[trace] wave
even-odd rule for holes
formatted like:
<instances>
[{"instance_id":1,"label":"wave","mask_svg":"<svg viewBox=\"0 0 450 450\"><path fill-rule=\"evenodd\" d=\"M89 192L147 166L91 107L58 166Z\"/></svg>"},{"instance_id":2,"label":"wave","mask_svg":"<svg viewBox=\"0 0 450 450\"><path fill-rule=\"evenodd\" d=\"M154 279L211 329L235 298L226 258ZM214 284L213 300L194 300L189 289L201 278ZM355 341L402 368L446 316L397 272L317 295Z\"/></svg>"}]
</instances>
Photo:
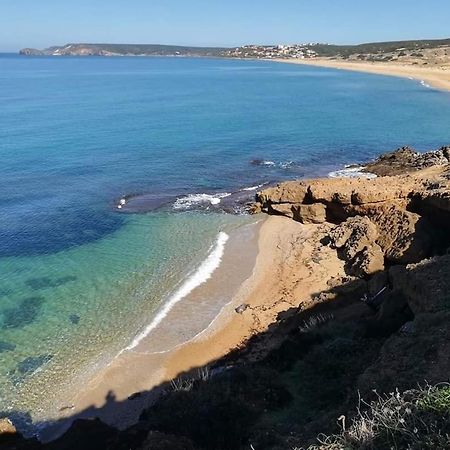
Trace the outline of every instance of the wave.
<instances>
[{"instance_id":1,"label":"wave","mask_svg":"<svg viewBox=\"0 0 450 450\"><path fill-rule=\"evenodd\" d=\"M268 183L263 183L258 185L242 188L241 191L254 191L260 188L266 184Z\"/></svg>"},{"instance_id":2,"label":"wave","mask_svg":"<svg viewBox=\"0 0 450 450\"><path fill-rule=\"evenodd\" d=\"M188 209L196 205L207 204L216 205L220 203L222 199L231 195L231 193L221 193L215 194L199 193L197 194L191 194L185 197L178 198L174 203L173 206L174 209Z\"/></svg>"},{"instance_id":3,"label":"wave","mask_svg":"<svg viewBox=\"0 0 450 450\"><path fill-rule=\"evenodd\" d=\"M427 83L423 80L421 80L420 83L421 85L427 88L431 88L430 89L433 87Z\"/></svg>"},{"instance_id":4,"label":"wave","mask_svg":"<svg viewBox=\"0 0 450 450\"><path fill-rule=\"evenodd\" d=\"M255 159L250 161L250 164L258 166L273 167L277 167L283 169L289 169L289 168L298 166L298 164L294 161L290 160L286 161L281 161L275 162L277 161L259 159Z\"/></svg>"},{"instance_id":5,"label":"wave","mask_svg":"<svg viewBox=\"0 0 450 450\"><path fill-rule=\"evenodd\" d=\"M341 178L339 177L348 178L361 178L372 179L377 177L377 175L369 172L363 172L364 166L348 166L343 169L330 172L328 175L331 178Z\"/></svg>"},{"instance_id":6,"label":"wave","mask_svg":"<svg viewBox=\"0 0 450 450\"><path fill-rule=\"evenodd\" d=\"M215 245L211 247L209 255L200 265L170 297L149 325L139 334L135 338L132 342L125 350L132 350L154 329L158 326L171 310L178 302L188 295L195 289L206 282L220 265L223 256L226 243L230 236L224 232L220 232L217 238Z\"/></svg>"}]
</instances>

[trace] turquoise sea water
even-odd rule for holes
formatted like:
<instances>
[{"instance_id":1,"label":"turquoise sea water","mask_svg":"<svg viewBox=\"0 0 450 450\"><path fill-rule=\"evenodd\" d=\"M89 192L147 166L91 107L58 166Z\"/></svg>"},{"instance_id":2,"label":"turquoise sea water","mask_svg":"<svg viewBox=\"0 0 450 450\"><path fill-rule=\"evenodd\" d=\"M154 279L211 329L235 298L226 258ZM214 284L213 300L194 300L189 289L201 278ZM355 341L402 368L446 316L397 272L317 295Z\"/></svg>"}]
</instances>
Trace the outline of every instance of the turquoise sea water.
<instances>
[{"instance_id":1,"label":"turquoise sea water","mask_svg":"<svg viewBox=\"0 0 450 450\"><path fill-rule=\"evenodd\" d=\"M38 407L52 385L63 383L87 367L104 362L129 344L150 322L169 294L201 263L213 249L220 231L230 232L251 219L194 206L212 207L222 195L274 180L323 175L348 163L364 161L384 151L408 144L422 151L450 143L450 95L421 85L419 81L268 62L164 58L29 58L0 54L0 190L2 197L0 228L0 402L5 413L16 412L46 415ZM115 207L120 197L145 193L164 207L141 214L124 214Z\"/></svg>"}]
</instances>

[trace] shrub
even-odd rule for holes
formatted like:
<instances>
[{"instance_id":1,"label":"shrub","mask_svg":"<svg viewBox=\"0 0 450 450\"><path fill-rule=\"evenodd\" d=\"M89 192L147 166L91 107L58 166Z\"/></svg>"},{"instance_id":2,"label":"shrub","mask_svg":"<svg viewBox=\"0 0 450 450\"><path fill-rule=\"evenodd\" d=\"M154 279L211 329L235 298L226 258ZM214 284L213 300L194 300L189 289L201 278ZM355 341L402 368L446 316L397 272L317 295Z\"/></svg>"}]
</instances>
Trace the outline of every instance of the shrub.
<instances>
[{"instance_id":1,"label":"shrub","mask_svg":"<svg viewBox=\"0 0 450 450\"><path fill-rule=\"evenodd\" d=\"M368 404L361 400L358 409L356 416L347 429L344 416L340 417L342 425L342 431L339 435L327 436L318 436L319 445L310 446L308 450L374 450L393 449L428 450L450 448L450 386L446 384L432 386L427 386L422 389L405 391L403 394L397 391L386 396L379 396L378 399Z\"/></svg>"}]
</instances>

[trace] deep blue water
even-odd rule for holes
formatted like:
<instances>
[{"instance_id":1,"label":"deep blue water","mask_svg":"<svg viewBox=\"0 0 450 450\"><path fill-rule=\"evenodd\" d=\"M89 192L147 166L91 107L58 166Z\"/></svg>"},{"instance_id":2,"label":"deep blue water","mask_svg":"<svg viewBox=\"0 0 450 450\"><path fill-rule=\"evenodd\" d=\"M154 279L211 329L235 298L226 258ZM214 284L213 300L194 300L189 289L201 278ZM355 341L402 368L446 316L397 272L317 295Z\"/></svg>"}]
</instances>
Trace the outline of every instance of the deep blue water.
<instances>
[{"instance_id":1,"label":"deep blue water","mask_svg":"<svg viewBox=\"0 0 450 450\"><path fill-rule=\"evenodd\" d=\"M111 211L112 201L127 193L174 193L228 190L265 181L320 173L345 163L363 160L406 143L422 150L450 143L450 95L422 87L417 81L268 62L162 58L35 58L3 55L0 59L0 120L2 213L0 219L0 255L26 255L48 253L99 238L121 226L122 216ZM248 163L254 159L274 161L276 166L259 166ZM287 168L278 166L291 162Z\"/></svg>"},{"instance_id":2,"label":"deep blue water","mask_svg":"<svg viewBox=\"0 0 450 450\"><path fill-rule=\"evenodd\" d=\"M185 205L208 197L189 194L220 194L276 180L326 174L348 163L361 162L405 144L423 150L450 144L450 94L423 87L418 81L327 69L259 61L162 58L55 58L0 55L0 184L1 202L0 225L0 403L5 413L29 413L34 420L45 420L71 401L66 398L67 383L86 375L95 364L107 363L151 323L158 309L209 253L220 231L229 232L249 222L248 218L203 211L182 211ZM192 200L144 214L122 214L116 207L119 199L129 194L145 194L154 200L184 198ZM220 297L203 309L207 321L217 313ZM19 423L27 431L28 424Z\"/></svg>"}]
</instances>

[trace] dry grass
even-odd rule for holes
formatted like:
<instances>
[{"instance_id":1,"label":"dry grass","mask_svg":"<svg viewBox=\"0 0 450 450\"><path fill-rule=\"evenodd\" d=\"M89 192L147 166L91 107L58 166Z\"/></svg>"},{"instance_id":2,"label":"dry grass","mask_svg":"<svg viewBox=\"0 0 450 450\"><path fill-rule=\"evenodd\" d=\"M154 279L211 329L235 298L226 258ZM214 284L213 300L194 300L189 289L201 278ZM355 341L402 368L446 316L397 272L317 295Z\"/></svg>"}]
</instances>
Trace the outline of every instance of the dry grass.
<instances>
[{"instance_id":1,"label":"dry grass","mask_svg":"<svg viewBox=\"0 0 450 450\"><path fill-rule=\"evenodd\" d=\"M306 333L311 331L315 329L328 322L334 318L333 314L317 314L319 315L314 315L310 317L299 326L299 331L302 333Z\"/></svg>"},{"instance_id":2,"label":"dry grass","mask_svg":"<svg viewBox=\"0 0 450 450\"><path fill-rule=\"evenodd\" d=\"M318 445L310 446L308 450L348 450L417 449L450 449L450 385L445 383L402 393L398 391L385 396L380 396L370 404L360 399L356 415L347 429L345 416L339 418L342 430L340 434L329 436L318 436Z\"/></svg>"}]
</instances>

